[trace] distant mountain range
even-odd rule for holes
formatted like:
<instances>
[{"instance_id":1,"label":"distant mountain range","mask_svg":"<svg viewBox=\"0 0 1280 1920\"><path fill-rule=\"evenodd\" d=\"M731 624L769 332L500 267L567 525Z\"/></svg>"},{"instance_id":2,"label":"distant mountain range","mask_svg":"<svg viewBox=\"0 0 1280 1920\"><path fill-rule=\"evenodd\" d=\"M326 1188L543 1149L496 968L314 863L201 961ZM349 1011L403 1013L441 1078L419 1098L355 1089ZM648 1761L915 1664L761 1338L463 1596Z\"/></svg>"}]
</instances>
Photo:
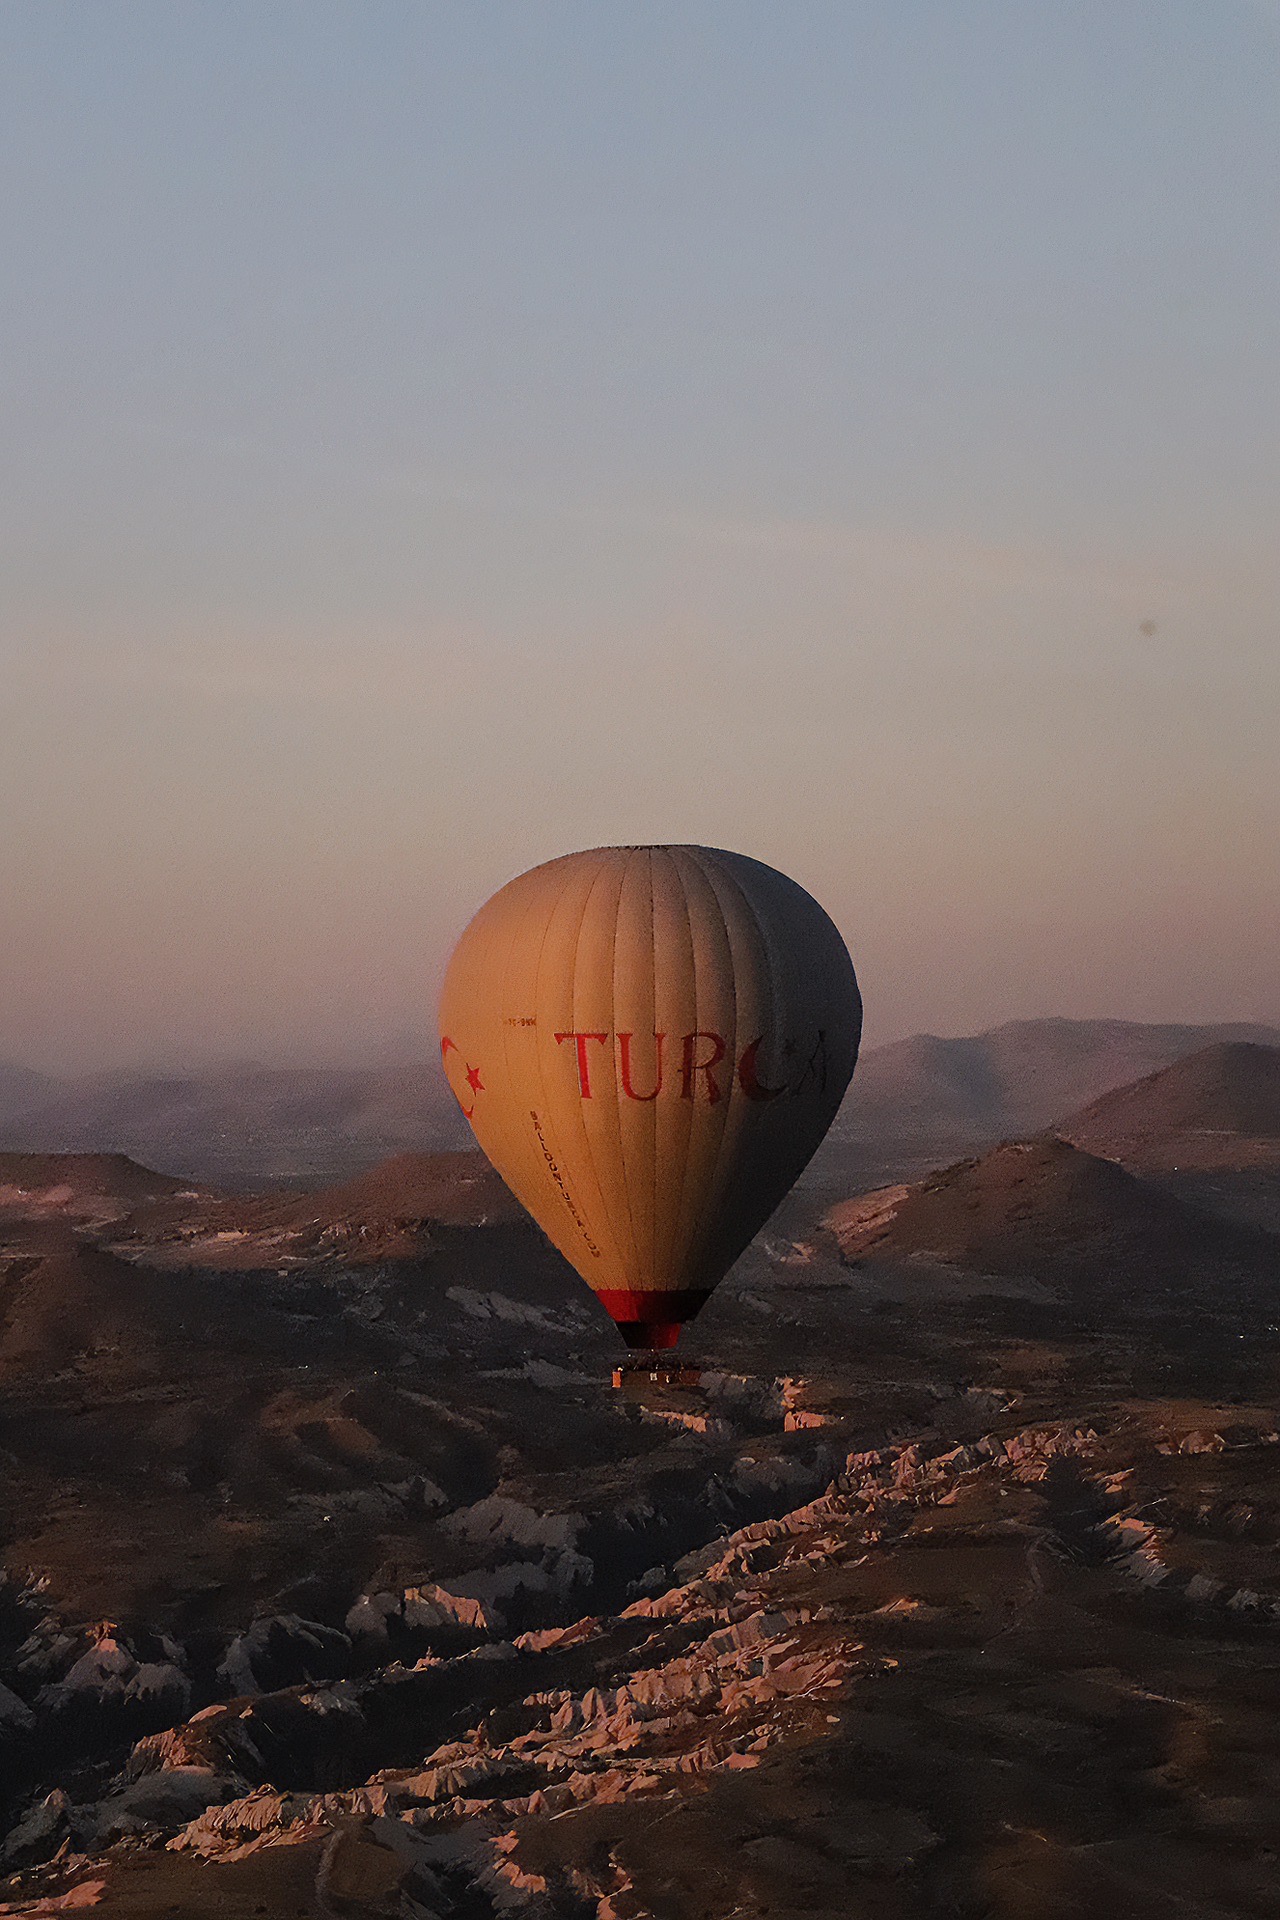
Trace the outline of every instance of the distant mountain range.
<instances>
[{"instance_id":1,"label":"distant mountain range","mask_svg":"<svg viewBox=\"0 0 1280 1920\"><path fill-rule=\"evenodd\" d=\"M232 1189L341 1182L394 1153L448 1150L469 1144L469 1134L435 1061L407 1067L360 1069L279 1069L251 1066L172 1076L115 1073L59 1082L15 1064L0 1064L0 1149L73 1153L120 1152L177 1177ZM1280 1028L1238 1023L1196 1026L1050 1019L1009 1023L978 1035L951 1039L922 1034L866 1053L835 1128L836 1143L984 1145L1057 1125L1100 1096L1209 1046L1231 1042L1280 1048Z\"/></svg>"},{"instance_id":2,"label":"distant mountain range","mask_svg":"<svg viewBox=\"0 0 1280 1920\"><path fill-rule=\"evenodd\" d=\"M1242 1023L1202 1025L1044 1019L1009 1023L975 1036L949 1039L923 1034L871 1051L861 1060L837 1124L842 1136L853 1140L946 1139L985 1142L1026 1135L1057 1124L1097 1097L1214 1044L1245 1042L1280 1048L1280 1028Z\"/></svg>"},{"instance_id":3,"label":"distant mountain range","mask_svg":"<svg viewBox=\"0 0 1280 1920\"><path fill-rule=\"evenodd\" d=\"M140 1076L121 1072L62 1082L40 1080L33 1100L9 1098L7 1088L21 1088L22 1069L0 1068L0 1150L85 1153L115 1151L183 1178L233 1188L342 1180L393 1153L427 1148L441 1150L470 1144L470 1135L437 1064L371 1069L276 1069L253 1066L180 1076Z\"/></svg>"}]
</instances>

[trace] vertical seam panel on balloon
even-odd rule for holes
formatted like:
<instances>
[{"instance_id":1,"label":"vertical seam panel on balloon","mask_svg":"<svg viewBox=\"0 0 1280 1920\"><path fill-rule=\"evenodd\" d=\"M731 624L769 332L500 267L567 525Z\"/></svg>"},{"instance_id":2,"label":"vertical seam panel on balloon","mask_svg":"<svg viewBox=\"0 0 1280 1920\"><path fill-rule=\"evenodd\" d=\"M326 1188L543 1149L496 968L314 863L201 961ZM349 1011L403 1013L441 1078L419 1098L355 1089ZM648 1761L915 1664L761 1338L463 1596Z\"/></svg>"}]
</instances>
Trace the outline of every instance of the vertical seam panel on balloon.
<instances>
[{"instance_id":1,"label":"vertical seam panel on balloon","mask_svg":"<svg viewBox=\"0 0 1280 1920\"><path fill-rule=\"evenodd\" d=\"M729 1003L732 1009L733 1033L725 1036L728 1079L720 1125L720 1132L714 1148L709 1178L706 1185L706 1197L711 1208L715 1206L721 1159L729 1126L735 1092L734 1065L736 1061L738 1032L737 997L738 982L736 958L727 919L710 873L700 857L701 849L689 848L691 863L700 874L715 902L729 959ZM697 1238L705 1243L706 1233L705 1227Z\"/></svg>"},{"instance_id":2,"label":"vertical seam panel on balloon","mask_svg":"<svg viewBox=\"0 0 1280 1920\"><path fill-rule=\"evenodd\" d=\"M647 1103L645 1114L649 1137L650 1229L650 1272L642 1277L643 1288L652 1289L658 1268L658 1117L659 1098ZM655 1075L658 1071L659 1058L657 1038L657 930L654 900L653 849L645 848L648 897L649 946L649 1004L655 1040ZM655 1078L655 1085L660 1092L660 1082Z\"/></svg>"},{"instance_id":3,"label":"vertical seam panel on balloon","mask_svg":"<svg viewBox=\"0 0 1280 1920\"><path fill-rule=\"evenodd\" d=\"M811 951L806 947L801 950L800 960L788 968L780 967L780 975L785 980L790 978L795 988L794 1002L789 1011L794 1014L796 1009L812 1010L814 971ZM787 1192L809 1164L821 1144L827 1130L824 1125L816 1143L805 1152L803 1145L798 1147L793 1133L786 1141L785 1168L790 1177ZM817 908L820 915L822 910L806 891L796 887L802 898ZM769 947L772 964L775 955L771 941ZM797 886L786 876L782 876L789 886Z\"/></svg>"},{"instance_id":4,"label":"vertical seam panel on balloon","mask_svg":"<svg viewBox=\"0 0 1280 1920\"><path fill-rule=\"evenodd\" d=\"M679 1276L686 1282L689 1278L688 1267L690 1253L695 1250L697 1241L696 1225L688 1225L691 1220L689 1184L691 1165L698 1136L698 1103L696 1077L691 1086L689 1133L676 1231L685 1230ZM689 891L679 856L692 854L688 846L671 849L686 907L686 917L689 925L694 994L693 1044L696 1059L697 1035L701 1030L700 979L698 943L694 933ZM703 879L702 870L692 857L689 862Z\"/></svg>"},{"instance_id":5,"label":"vertical seam panel on balloon","mask_svg":"<svg viewBox=\"0 0 1280 1920\"><path fill-rule=\"evenodd\" d=\"M583 930L592 898L601 881L611 877L611 862L606 858L587 889L572 950L573 955L572 994L572 1016L574 1029L578 1029L578 957ZM584 1113L581 1119L582 1133L587 1159L616 1254L624 1253L619 1233L614 1224L602 1181L589 1127ZM634 1257L629 1261L623 1259L623 1265L629 1269L634 1267ZM625 855L621 855L623 867L625 873ZM610 986L612 987L612 963L610 969Z\"/></svg>"},{"instance_id":6,"label":"vertical seam panel on balloon","mask_svg":"<svg viewBox=\"0 0 1280 1920\"><path fill-rule=\"evenodd\" d=\"M783 1033L784 1025L788 1030L786 1037L793 1037L789 1031L796 1018L798 1001L793 993L789 1000L785 990L788 974L774 934L774 923L770 917L763 914L743 883L733 874L733 881L743 896L755 926L767 964L774 1034ZM772 1103L761 1110L765 1126L776 1138L780 1129L784 1141L790 1129L782 1123L792 1119L786 1097L776 1110Z\"/></svg>"},{"instance_id":7,"label":"vertical seam panel on balloon","mask_svg":"<svg viewBox=\"0 0 1280 1920\"><path fill-rule=\"evenodd\" d=\"M771 1020L776 1031L779 996L776 989L774 955L755 907L732 871L716 862L707 878L715 892L717 879L724 881L741 902L747 922L753 930L766 962ZM729 1133L728 1124L729 1116L726 1112L726 1124L722 1133L713 1170L710 1191L713 1199L720 1198L719 1189L722 1156ZM743 1114L742 1129L746 1128L751 1116ZM737 977L735 964L735 1016L737 1007ZM731 1099L736 1095L736 1079L731 1084ZM736 1064L737 1052L736 1043L732 1058ZM765 1119L767 1109L760 1114L761 1121ZM740 1107L746 1104L744 1095ZM741 1138L742 1128L736 1137Z\"/></svg>"},{"instance_id":8,"label":"vertical seam panel on balloon","mask_svg":"<svg viewBox=\"0 0 1280 1920\"><path fill-rule=\"evenodd\" d=\"M629 1274L634 1277L638 1264L635 1231L626 1174L618 1096L616 1050L610 1046L609 1069L613 1077L614 1097L612 1110L613 1128L617 1138L618 1174L625 1205L630 1254L627 1264ZM613 1043L616 1028L616 981L617 935L622 894L626 883L627 868L632 855L629 851L620 851L617 857L620 863L615 901L612 938L607 947L610 1002L608 1027L609 1039ZM586 1135L589 1155L599 1183L598 1169L590 1134L588 1129ZM577 969L575 956L575 990L574 1025L578 1024L576 995L577 987ZM584 908L583 924L587 916Z\"/></svg>"},{"instance_id":9,"label":"vertical seam panel on balloon","mask_svg":"<svg viewBox=\"0 0 1280 1920\"><path fill-rule=\"evenodd\" d=\"M548 1100L545 1080L543 1036L540 1028L536 1027L535 1053L544 1124L550 1148L558 1163L563 1162L565 1157ZM544 923L534 976L535 1014L540 1000L542 966L551 927L574 881L573 858L568 856L566 863L569 868L565 881ZM601 1214L605 1210L601 1194Z\"/></svg>"},{"instance_id":10,"label":"vertical seam panel on balloon","mask_svg":"<svg viewBox=\"0 0 1280 1920\"><path fill-rule=\"evenodd\" d=\"M676 1267L677 1237L684 1210L684 1197L688 1179L690 1145L693 1131L694 1107L691 1102L687 1110L684 1102L676 1098L669 1106L678 1119L678 1133L683 1135L683 1151L680 1156L681 1167L679 1196L673 1213L669 1215L669 1228L666 1238L666 1257L663 1263L664 1276L671 1282L680 1278ZM685 949L693 983L694 1027L697 1028L697 978L692 925L688 901L679 867L671 847L659 849L674 880L676 893L684 913L685 931Z\"/></svg>"},{"instance_id":11,"label":"vertical seam panel on balloon","mask_svg":"<svg viewBox=\"0 0 1280 1920\"><path fill-rule=\"evenodd\" d=\"M503 1038L503 1053L508 1088L519 1084L519 1077L511 1075L510 1048L514 1030L506 1026L506 1008L510 1003L510 982L513 963L523 942L526 928L533 919L539 904L539 889L531 888L529 903L510 935L502 966L502 1006L500 1010ZM536 1023L538 976L543 948L554 909L544 921L533 977L534 1027L534 1056L537 1063L539 1084L542 1085L542 1078L538 1031ZM545 1112L545 1088L543 1084L543 1107Z\"/></svg>"},{"instance_id":12,"label":"vertical seam panel on balloon","mask_svg":"<svg viewBox=\"0 0 1280 1920\"><path fill-rule=\"evenodd\" d=\"M628 872L642 855L647 859L647 849L631 848L621 852L621 873L616 896L612 940L609 946L611 1068L614 1078L613 1124L617 1146L618 1173L625 1204L630 1243L629 1282L634 1289L642 1286L640 1248L636 1228L622 1124L622 1093L619 1081L620 1069L616 1042L618 1027L618 933L621 922L621 908L628 881Z\"/></svg>"},{"instance_id":13,"label":"vertical seam panel on balloon","mask_svg":"<svg viewBox=\"0 0 1280 1920\"><path fill-rule=\"evenodd\" d=\"M817 978L822 994L819 1004L833 1005L837 985L831 964L846 979L858 1006L858 1036L861 1031L861 999L852 960L839 929L823 907L787 876L782 877L795 889L817 916L815 928L820 938L824 964ZM855 1039L849 1070L837 1092L826 1099L827 1115L816 1143L806 1152L792 1145L789 1163L794 1169L792 1180L798 1179L815 1157L839 1111L856 1063L858 1047ZM799 1006L815 1011L813 990L814 974L811 949L806 946L802 951L809 964L797 983Z\"/></svg>"},{"instance_id":14,"label":"vertical seam panel on balloon","mask_svg":"<svg viewBox=\"0 0 1280 1920\"><path fill-rule=\"evenodd\" d=\"M508 1090L519 1084L519 1076L511 1075L510 1046L515 1030L505 1025L509 1007L522 1001L523 991L513 997L511 986L512 971L524 942L526 930L538 913L539 889L531 886L529 903L515 925L509 932L505 951L501 963L501 1005L498 1010L502 1033L502 1050ZM525 1152L525 1130L517 1110L513 1105L505 1130L507 1140L516 1145L517 1165Z\"/></svg>"}]
</instances>

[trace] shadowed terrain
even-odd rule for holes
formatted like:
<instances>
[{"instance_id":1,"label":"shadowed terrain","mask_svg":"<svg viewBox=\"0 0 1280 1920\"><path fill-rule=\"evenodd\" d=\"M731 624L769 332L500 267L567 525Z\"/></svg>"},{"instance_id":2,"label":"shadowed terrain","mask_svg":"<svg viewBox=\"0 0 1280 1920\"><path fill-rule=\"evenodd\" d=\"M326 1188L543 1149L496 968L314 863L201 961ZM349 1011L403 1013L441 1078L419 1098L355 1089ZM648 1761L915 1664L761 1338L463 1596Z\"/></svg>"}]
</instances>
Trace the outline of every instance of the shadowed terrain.
<instances>
[{"instance_id":1,"label":"shadowed terrain","mask_svg":"<svg viewBox=\"0 0 1280 1920\"><path fill-rule=\"evenodd\" d=\"M608 1383L620 1346L594 1302L475 1155L407 1155L333 1188L246 1198L178 1188L122 1161L5 1163L10 1199L0 1227L0 1911L120 1915L563 1916L563 1920L701 1920L726 1914L997 1920L1261 1916L1274 1910L1280 1717L1280 1241L1057 1137L1042 1136L839 1201L795 1195L734 1270L682 1343L706 1368L698 1387Z\"/></svg>"}]
</instances>

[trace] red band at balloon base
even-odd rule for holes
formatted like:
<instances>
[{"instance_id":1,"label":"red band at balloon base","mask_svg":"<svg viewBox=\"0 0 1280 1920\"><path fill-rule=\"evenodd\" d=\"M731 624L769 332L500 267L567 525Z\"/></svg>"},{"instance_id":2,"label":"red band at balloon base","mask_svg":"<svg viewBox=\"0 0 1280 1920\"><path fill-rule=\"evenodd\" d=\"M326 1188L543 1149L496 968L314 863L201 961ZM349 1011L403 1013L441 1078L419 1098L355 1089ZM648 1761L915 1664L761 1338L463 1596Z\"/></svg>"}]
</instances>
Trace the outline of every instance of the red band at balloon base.
<instances>
[{"instance_id":1,"label":"red band at balloon base","mask_svg":"<svg viewBox=\"0 0 1280 1920\"><path fill-rule=\"evenodd\" d=\"M627 1347L643 1350L662 1350L674 1346L683 1323L694 1317L709 1296L709 1289L682 1289L678 1290L600 1290L597 1297L618 1326Z\"/></svg>"}]
</instances>

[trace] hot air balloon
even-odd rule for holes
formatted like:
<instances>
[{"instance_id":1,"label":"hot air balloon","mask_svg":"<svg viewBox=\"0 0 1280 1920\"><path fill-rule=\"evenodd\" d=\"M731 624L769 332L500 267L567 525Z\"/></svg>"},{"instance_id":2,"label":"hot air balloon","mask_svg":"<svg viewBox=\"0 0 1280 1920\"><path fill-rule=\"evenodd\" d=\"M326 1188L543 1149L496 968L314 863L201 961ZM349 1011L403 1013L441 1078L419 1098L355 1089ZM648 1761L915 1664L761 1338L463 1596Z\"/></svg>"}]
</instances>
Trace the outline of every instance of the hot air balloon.
<instances>
[{"instance_id":1,"label":"hot air balloon","mask_svg":"<svg viewBox=\"0 0 1280 1920\"><path fill-rule=\"evenodd\" d=\"M447 971L440 1012L443 1068L478 1141L507 1184L590 1287L633 1349L668 1349L794 1183L827 1132L853 1072L861 1031L861 1004L852 964L837 928L813 898L784 874L741 854L694 846L603 847L554 859L513 879L481 908L460 938Z\"/></svg>"}]
</instances>

